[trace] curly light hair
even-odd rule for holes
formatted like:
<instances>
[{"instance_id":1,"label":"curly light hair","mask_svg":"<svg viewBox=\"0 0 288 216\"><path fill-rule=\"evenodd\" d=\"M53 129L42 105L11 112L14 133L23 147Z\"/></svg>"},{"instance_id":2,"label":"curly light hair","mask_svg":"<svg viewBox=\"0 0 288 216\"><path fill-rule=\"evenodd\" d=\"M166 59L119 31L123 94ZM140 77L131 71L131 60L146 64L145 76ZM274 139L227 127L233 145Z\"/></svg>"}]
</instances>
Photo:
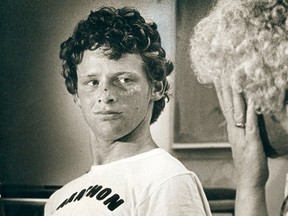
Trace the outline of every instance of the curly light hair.
<instances>
[{"instance_id":1,"label":"curly light hair","mask_svg":"<svg viewBox=\"0 0 288 216\"><path fill-rule=\"evenodd\" d=\"M216 82L221 77L231 81L233 86L240 92L250 96L254 102L256 110L260 113L276 112L283 108L285 100L285 92L288 87L288 0L219 0L209 14L197 24L190 41L191 48L190 53L193 68L200 83L211 83Z\"/></svg>"},{"instance_id":2,"label":"curly light hair","mask_svg":"<svg viewBox=\"0 0 288 216\"><path fill-rule=\"evenodd\" d=\"M60 57L63 61L63 69L62 74L65 79L66 89L73 95L77 94L77 65L81 63L85 50L94 50L101 47L106 51L104 53L108 58L117 60L127 53L132 53L139 54L142 58L149 83L152 84L156 81L163 81L164 91L164 97L154 103L150 124L155 122L161 113L165 106L165 99L169 100L169 84L166 77L170 75L174 68L173 63L166 59L166 54L161 45L161 39L157 29L157 25L153 22L146 22L137 10L127 7L116 9L112 7L103 7L96 11L91 11L87 19L80 21L76 27L71 37L61 44Z\"/></svg>"}]
</instances>

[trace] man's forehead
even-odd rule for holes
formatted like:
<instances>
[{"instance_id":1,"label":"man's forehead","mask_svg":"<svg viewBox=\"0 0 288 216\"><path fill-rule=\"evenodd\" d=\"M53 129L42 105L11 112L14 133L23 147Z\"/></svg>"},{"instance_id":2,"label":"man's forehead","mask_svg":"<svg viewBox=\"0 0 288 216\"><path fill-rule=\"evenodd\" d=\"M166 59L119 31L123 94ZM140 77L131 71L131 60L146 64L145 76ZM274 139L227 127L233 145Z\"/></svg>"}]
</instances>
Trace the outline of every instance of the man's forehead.
<instances>
[{"instance_id":1,"label":"man's forehead","mask_svg":"<svg viewBox=\"0 0 288 216\"><path fill-rule=\"evenodd\" d=\"M123 53L119 59L114 59L110 57L111 50L108 50L104 47L100 47L98 48L94 50L88 50L84 51L83 56L82 63L84 59L92 61L90 60L105 59L106 59L110 61L119 62L127 61L143 63L143 61L141 55L136 53Z\"/></svg>"},{"instance_id":2,"label":"man's forehead","mask_svg":"<svg viewBox=\"0 0 288 216\"><path fill-rule=\"evenodd\" d=\"M118 59L111 59L101 50L97 49L92 51L88 50L84 52L83 58L81 63L77 65L77 71L84 75L84 74L87 75L102 72L118 72L116 73L126 72L135 73L144 72L144 63L140 55L138 54L125 54Z\"/></svg>"}]
</instances>

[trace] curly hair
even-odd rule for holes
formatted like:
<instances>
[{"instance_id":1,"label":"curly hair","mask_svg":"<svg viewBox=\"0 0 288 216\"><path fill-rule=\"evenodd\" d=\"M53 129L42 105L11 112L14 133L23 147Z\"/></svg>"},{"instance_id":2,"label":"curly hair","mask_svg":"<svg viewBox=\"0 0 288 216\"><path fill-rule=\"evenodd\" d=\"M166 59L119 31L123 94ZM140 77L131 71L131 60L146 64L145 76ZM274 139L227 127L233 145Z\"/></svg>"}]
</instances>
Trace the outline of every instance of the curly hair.
<instances>
[{"instance_id":1,"label":"curly hair","mask_svg":"<svg viewBox=\"0 0 288 216\"><path fill-rule=\"evenodd\" d=\"M173 63L166 59L166 54L161 45L161 39L157 29L157 25L153 22L146 22L136 9L125 7L118 9L111 7L103 7L96 11L91 11L87 19L79 22L74 31L71 37L62 43L60 49L60 57L63 61L63 68L62 75L65 79L65 84L68 91L73 95L77 94L77 65L81 63L85 50L94 50L100 47L105 49L105 54L108 58L117 60L127 53L134 53L140 55L144 63L148 79L151 84L156 81L163 81L164 91L164 97L159 100L154 102L153 110L150 124L154 123L158 118L165 106L165 99L169 100L169 84L166 77L170 75L174 68Z\"/></svg>"},{"instance_id":2,"label":"curly hair","mask_svg":"<svg viewBox=\"0 0 288 216\"><path fill-rule=\"evenodd\" d=\"M255 104L255 108L258 113L263 113L276 112L282 108L287 97L285 99L285 91L288 86L288 0L219 0L209 15L198 23L190 40L190 55L193 67L200 83L212 83L216 81L221 77L231 81L238 91L250 96Z\"/></svg>"}]
</instances>

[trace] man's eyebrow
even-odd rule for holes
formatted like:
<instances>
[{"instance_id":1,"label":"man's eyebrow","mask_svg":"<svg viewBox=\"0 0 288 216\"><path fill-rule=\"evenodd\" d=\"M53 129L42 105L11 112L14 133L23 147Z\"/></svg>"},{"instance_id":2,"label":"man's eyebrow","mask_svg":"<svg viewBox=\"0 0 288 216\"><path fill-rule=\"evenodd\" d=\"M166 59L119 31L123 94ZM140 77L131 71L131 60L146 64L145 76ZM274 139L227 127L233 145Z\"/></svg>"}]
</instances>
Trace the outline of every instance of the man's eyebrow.
<instances>
[{"instance_id":1,"label":"man's eyebrow","mask_svg":"<svg viewBox=\"0 0 288 216\"><path fill-rule=\"evenodd\" d=\"M115 73L117 75L129 74L133 75L138 73L135 71L120 71Z\"/></svg>"},{"instance_id":2,"label":"man's eyebrow","mask_svg":"<svg viewBox=\"0 0 288 216\"><path fill-rule=\"evenodd\" d=\"M99 77L97 74L89 73L85 74L78 75L79 77L88 78L92 78Z\"/></svg>"},{"instance_id":3,"label":"man's eyebrow","mask_svg":"<svg viewBox=\"0 0 288 216\"><path fill-rule=\"evenodd\" d=\"M111 75L114 76L127 75L125 74L129 75L135 75L139 74L135 71L118 71L120 72L115 72ZM99 75L99 73L96 73L90 72L86 74L83 74L83 77L89 77L87 78L94 77L98 77Z\"/></svg>"},{"instance_id":4,"label":"man's eyebrow","mask_svg":"<svg viewBox=\"0 0 288 216\"><path fill-rule=\"evenodd\" d=\"M96 75L97 74L90 73L85 75L88 77L95 77Z\"/></svg>"}]
</instances>

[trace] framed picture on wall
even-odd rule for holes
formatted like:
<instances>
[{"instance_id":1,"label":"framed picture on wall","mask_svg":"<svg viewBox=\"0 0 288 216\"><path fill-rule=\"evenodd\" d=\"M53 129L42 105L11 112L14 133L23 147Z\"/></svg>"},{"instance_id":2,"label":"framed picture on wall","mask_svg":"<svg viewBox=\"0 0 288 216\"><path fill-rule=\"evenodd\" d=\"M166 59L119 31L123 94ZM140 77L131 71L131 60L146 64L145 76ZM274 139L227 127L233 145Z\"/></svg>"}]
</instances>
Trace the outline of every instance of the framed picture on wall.
<instances>
[{"instance_id":1,"label":"framed picture on wall","mask_svg":"<svg viewBox=\"0 0 288 216\"><path fill-rule=\"evenodd\" d=\"M175 79L174 90L174 100L172 116L173 128L173 143L172 148L177 149L202 148L226 148L230 147L227 141L226 122L221 110L214 87L200 84L193 74L189 53L189 39L195 26L208 12L214 2L213 0L192 1L188 0L177 1L176 24L176 44L175 71L174 75Z\"/></svg>"}]
</instances>

